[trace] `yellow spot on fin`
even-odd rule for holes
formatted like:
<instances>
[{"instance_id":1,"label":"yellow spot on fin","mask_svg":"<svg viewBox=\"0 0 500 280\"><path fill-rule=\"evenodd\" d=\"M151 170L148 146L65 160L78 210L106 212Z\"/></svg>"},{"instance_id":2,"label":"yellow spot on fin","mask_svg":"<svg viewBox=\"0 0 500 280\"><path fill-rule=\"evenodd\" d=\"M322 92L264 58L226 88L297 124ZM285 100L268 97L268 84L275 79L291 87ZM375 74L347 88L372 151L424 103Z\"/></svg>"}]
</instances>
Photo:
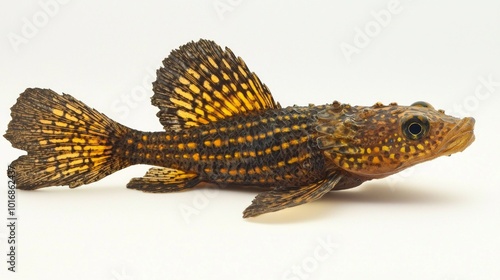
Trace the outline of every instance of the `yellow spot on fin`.
<instances>
[{"instance_id":1,"label":"yellow spot on fin","mask_svg":"<svg viewBox=\"0 0 500 280\"><path fill-rule=\"evenodd\" d=\"M174 51L163 62L164 67L159 69L157 79L153 84L154 95L152 99L152 104L159 107L160 111L158 115L162 124L166 130L178 130L204 124L251 111L273 108L280 108L279 104L275 102L269 90L259 79L255 74L250 71L242 59L234 55L230 49L223 49L212 41L202 40L196 42L191 42Z\"/></svg>"}]
</instances>

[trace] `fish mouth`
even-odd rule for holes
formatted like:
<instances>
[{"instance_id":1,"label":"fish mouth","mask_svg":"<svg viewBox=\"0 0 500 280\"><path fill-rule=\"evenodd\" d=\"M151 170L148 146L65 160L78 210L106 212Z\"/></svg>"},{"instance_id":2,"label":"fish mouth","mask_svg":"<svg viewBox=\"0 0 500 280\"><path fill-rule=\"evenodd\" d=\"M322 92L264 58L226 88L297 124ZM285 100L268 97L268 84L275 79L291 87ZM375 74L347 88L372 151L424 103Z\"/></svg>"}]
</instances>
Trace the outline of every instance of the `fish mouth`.
<instances>
[{"instance_id":1,"label":"fish mouth","mask_svg":"<svg viewBox=\"0 0 500 280\"><path fill-rule=\"evenodd\" d=\"M475 119L471 117L466 117L459 121L459 122L453 129L448 132L448 136L443 140L444 144L442 148L437 151L436 155L450 155L454 153L460 152L464 150L473 143L475 139L474 130Z\"/></svg>"}]
</instances>

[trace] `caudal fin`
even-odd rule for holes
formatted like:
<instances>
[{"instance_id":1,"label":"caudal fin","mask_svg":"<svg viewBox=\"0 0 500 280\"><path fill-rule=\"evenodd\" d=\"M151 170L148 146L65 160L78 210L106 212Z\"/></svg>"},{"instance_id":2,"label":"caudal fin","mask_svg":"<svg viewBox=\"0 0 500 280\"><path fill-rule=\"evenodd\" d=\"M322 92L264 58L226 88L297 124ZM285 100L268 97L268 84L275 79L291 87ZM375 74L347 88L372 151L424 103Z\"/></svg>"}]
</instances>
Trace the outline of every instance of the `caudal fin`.
<instances>
[{"instance_id":1,"label":"caudal fin","mask_svg":"<svg viewBox=\"0 0 500 280\"><path fill-rule=\"evenodd\" d=\"M58 185L69 185L71 188L96 181L116 171L129 166L130 162L120 156L122 153L119 148L119 141L132 130L117 123L81 102L66 94L60 95L49 89L30 88L21 94L16 103L11 109L12 120L4 137L10 141L14 147L25 150L29 153L20 157L11 164L15 171L16 188L29 190Z\"/></svg>"}]
</instances>

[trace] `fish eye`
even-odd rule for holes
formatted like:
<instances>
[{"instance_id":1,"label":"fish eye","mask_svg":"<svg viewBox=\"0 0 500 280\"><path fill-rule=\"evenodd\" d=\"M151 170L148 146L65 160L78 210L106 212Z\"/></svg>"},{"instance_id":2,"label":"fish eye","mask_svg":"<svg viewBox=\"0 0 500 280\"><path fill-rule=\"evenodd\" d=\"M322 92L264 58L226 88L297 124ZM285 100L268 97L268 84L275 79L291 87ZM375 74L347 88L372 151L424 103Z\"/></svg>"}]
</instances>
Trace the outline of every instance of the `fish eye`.
<instances>
[{"instance_id":1,"label":"fish eye","mask_svg":"<svg viewBox=\"0 0 500 280\"><path fill-rule=\"evenodd\" d=\"M422 107L429 108L433 109L433 106L427 102L423 101L418 101L411 104L411 106Z\"/></svg>"},{"instance_id":2,"label":"fish eye","mask_svg":"<svg viewBox=\"0 0 500 280\"><path fill-rule=\"evenodd\" d=\"M402 125L403 134L409 139L413 140L417 140L422 138L427 134L430 125L427 119L422 117L421 117L414 116L404 121Z\"/></svg>"}]
</instances>

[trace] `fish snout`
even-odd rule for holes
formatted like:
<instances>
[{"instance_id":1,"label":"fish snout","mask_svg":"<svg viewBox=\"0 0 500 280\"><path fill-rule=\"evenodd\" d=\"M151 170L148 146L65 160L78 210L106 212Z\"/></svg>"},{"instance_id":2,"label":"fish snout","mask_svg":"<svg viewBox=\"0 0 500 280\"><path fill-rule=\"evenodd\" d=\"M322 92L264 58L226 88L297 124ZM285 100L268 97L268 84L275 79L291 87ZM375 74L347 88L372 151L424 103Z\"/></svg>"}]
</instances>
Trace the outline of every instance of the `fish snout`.
<instances>
[{"instance_id":1,"label":"fish snout","mask_svg":"<svg viewBox=\"0 0 500 280\"><path fill-rule=\"evenodd\" d=\"M449 131L444 143L443 147L438 151L438 154L443 155L450 155L454 153L460 152L464 150L474 142L475 138L474 131L475 119L472 117L465 117L459 121L453 129Z\"/></svg>"}]
</instances>

